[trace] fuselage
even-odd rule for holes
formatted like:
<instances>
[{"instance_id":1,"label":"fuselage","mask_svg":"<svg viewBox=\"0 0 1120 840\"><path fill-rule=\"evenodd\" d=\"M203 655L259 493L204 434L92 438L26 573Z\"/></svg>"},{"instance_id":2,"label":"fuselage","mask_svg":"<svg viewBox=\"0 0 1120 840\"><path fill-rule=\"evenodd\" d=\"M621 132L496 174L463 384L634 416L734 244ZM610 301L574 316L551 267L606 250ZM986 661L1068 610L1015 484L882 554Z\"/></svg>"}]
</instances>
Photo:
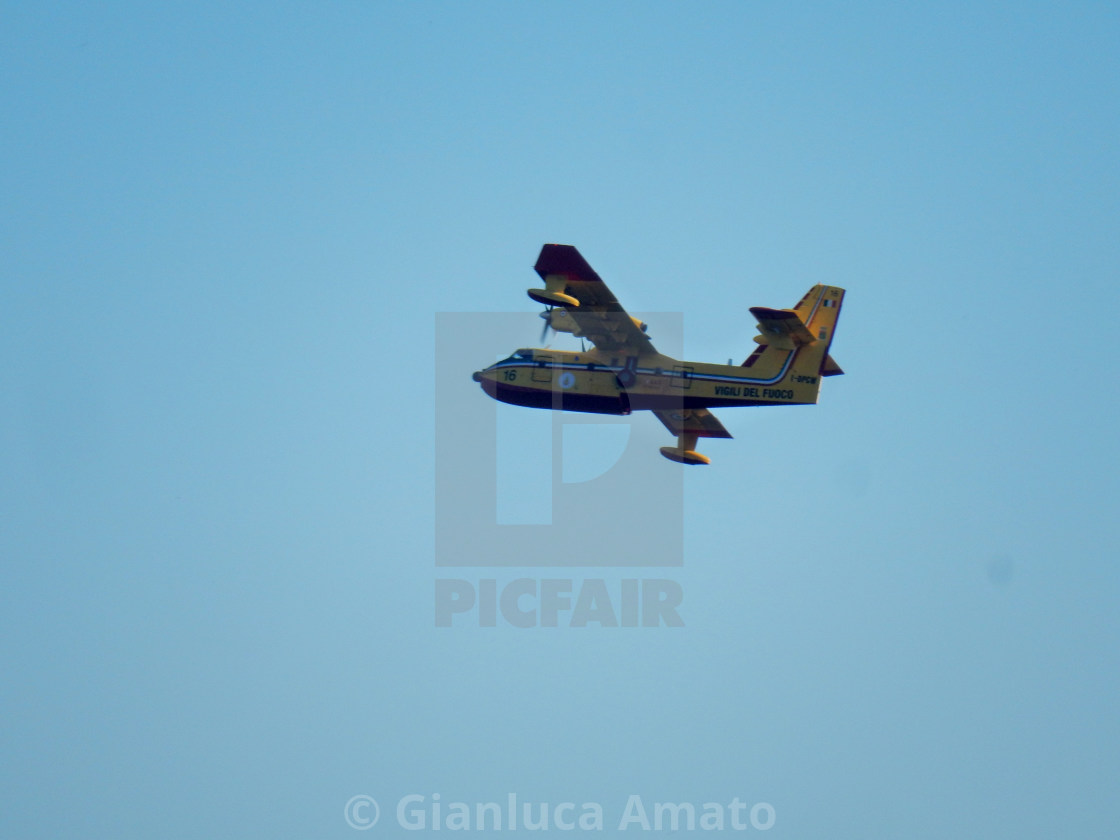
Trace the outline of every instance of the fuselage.
<instances>
[{"instance_id":1,"label":"fuselage","mask_svg":"<svg viewBox=\"0 0 1120 840\"><path fill-rule=\"evenodd\" d=\"M488 395L502 402L531 407L611 414L627 414L636 410L684 408L705 408L816 403L819 377L793 370L798 349L788 351L788 359L766 377L752 376L751 367L680 361L664 355L630 356L610 355L596 349L578 352L543 349L524 349L473 375Z\"/></svg>"}]
</instances>

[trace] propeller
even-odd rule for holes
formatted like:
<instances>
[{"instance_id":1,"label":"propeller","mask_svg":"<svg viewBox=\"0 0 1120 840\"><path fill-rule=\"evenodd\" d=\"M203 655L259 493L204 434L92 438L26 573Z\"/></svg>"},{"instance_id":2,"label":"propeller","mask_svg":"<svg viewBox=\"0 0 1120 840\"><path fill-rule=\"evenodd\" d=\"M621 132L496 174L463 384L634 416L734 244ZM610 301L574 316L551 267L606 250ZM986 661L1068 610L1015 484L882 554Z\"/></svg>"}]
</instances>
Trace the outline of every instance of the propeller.
<instances>
[{"instance_id":1,"label":"propeller","mask_svg":"<svg viewBox=\"0 0 1120 840\"><path fill-rule=\"evenodd\" d=\"M544 311L538 314L544 321L539 341L543 344L551 327L551 314L553 307L549 306Z\"/></svg>"}]
</instances>

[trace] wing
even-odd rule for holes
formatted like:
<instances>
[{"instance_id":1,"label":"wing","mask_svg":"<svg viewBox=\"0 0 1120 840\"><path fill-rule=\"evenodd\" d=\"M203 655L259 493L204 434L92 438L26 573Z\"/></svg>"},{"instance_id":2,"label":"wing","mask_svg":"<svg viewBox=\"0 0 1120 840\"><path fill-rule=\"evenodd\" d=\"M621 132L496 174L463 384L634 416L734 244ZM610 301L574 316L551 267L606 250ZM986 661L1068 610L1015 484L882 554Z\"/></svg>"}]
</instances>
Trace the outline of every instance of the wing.
<instances>
[{"instance_id":1,"label":"wing","mask_svg":"<svg viewBox=\"0 0 1120 840\"><path fill-rule=\"evenodd\" d=\"M669 431L677 437L677 445L673 447L661 447L660 451L663 456L673 461L692 465L707 464L711 462L707 456L695 451L698 438L705 437L730 438L730 434L713 414L705 408L697 409L681 409L657 410L653 412Z\"/></svg>"},{"instance_id":2,"label":"wing","mask_svg":"<svg viewBox=\"0 0 1120 840\"><path fill-rule=\"evenodd\" d=\"M653 412L672 434L679 436L684 435L693 435L697 438L705 437L722 438L728 438L732 437L719 420L706 407L697 409L683 409L657 410Z\"/></svg>"},{"instance_id":3,"label":"wing","mask_svg":"<svg viewBox=\"0 0 1120 840\"><path fill-rule=\"evenodd\" d=\"M575 326L574 334L587 338L600 350L628 355L642 356L657 353L639 322L628 315L604 282L573 245L545 244L542 249L534 268L545 282L546 290L528 290L531 298L547 305L562 307Z\"/></svg>"}]
</instances>

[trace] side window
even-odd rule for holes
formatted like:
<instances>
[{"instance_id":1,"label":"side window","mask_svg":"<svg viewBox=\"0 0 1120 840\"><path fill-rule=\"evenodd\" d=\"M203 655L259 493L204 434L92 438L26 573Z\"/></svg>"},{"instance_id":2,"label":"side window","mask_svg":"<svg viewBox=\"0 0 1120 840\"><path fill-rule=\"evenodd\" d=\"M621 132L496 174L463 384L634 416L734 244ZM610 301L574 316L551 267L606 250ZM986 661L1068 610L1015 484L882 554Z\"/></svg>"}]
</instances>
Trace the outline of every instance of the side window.
<instances>
[{"instance_id":1,"label":"side window","mask_svg":"<svg viewBox=\"0 0 1120 840\"><path fill-rule=\"evenodd\" d=\"M531 379L535 382L551 382L553 369L552 370L553 357L549 355L539 355L535 364L533 365Z\"/></svg>"}]
</instances>

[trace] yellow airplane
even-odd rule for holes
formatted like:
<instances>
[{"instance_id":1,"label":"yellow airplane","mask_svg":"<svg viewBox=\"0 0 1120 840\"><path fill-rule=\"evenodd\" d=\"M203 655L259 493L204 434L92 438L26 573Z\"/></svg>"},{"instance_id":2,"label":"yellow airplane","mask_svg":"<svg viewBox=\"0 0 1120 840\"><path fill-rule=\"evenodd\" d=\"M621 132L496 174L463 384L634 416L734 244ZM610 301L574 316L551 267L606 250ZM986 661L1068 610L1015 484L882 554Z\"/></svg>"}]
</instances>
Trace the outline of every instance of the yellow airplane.
<instances>
[{"instance_id":1,"label":"yellow airplane","mask_svg":"<svg viewBox=\"0 0 1120 840\"><path fill-rule=\"evenodd\" d=\"M589 340L594 348L580 352L522 348L506 359L472 375L488 395L500 401L523 406L620 415L650 409L677 439L677 446L659 449L667 459L686 464L709 464L711 459L695 450L699 437L728 438L732 437L709 409L721 407L816 404L822 378L844 373L829 354L845 289L817 284L791 309L750 308L761 333L753 339L759 345L740 366L682 361L658 353L646 335L647 324L627 314L607 286L573 245L545 244L534 267L546 286L527 290L530 298L548 307L540 314L548 328Z\"/></svg>"}]
</instances>

